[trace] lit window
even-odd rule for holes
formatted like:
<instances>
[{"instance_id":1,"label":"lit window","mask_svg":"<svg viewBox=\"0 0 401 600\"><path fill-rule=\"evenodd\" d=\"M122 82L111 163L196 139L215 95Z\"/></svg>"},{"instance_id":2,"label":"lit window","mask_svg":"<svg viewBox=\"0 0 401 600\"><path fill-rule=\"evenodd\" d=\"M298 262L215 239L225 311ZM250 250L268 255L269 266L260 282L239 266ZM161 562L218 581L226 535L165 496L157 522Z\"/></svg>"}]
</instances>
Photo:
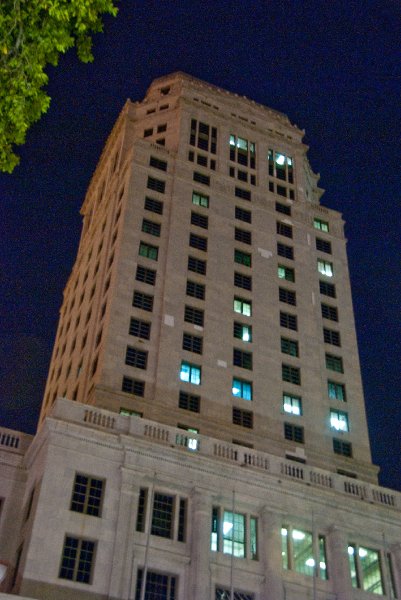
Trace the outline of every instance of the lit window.
<instances>
[{"instance_id":1,"label":"lit window","mask_svg":"<svg viewBox=\"0 0 401 600\"><path fill-rule=\"evenodd\" d=\"M329 398L338 400L346 402L346 396L345 385L340 383L334 382L329 380L328 383L328 394Z\"/></svg>"},{"instance_id":2,"label":"lit window","mask_svg":"<svg viewBox=\"0 0 401 600\"><path fill-rule=\"evenodd\" d=\"M203 208L208 208L209 206L209 197L203 194L197 192L193 192L192 197L192 203L198 206L205 207Z\"/></svg>"},{"instance_id":3,"label":"lit window","mask_svg":"<svg viewBox=\"0 0 401 600\"><path fill-rule=\"evenodd\" d=\"M325 232L329 232L329 223L318 218L315 218L313 224L314 228Z\"/></svg>"},{"instance_id":4,"label":"lit window","mask_svg":"<svg viewBox=\"0 0 401 600\"><path fill-rule=\"evenodd\" d=\"M331 262L319 259L318 259L317 263L318 271L322 274L328 277L332 277L334 274L333 268L333 264Z\"/></svg>"},{"instance_id":5,"label":"lit window","mask_svg":"<svg viewBox=\"0 0 401 600\"><path fill-rule=\"evenodd\" d=\"M225 588L216 587L215 594L215 600L255 600L255 594L248 592L240 591L236 589L233 590L233 597L229 589Z\"/></svg>"},{"instance_id":6,"label":"lit window","mask_svg":"<svg viewBox=\"0 0 401 600\"><path fill-rule=\"evenodd\" d=\"M222 510L218 507L213 507L212 514L211 543L211 551L222 551L223 553L232 555L238 558L249 558L253 560L258 560L257 520L255 517L226 510ZM249 530L250 543L248 549L246 541L247 539L246 531Z\"/></svg>"},{"instance_id":7,"label":"lit window","mask_svg":"<svg viewBox=\"0 0 401 600\"><path fill-rule=\"evenodd\" d=\"M139 255L157 261L158 257L158 248L149 244L147 244L143 242L140 243L139 251Z\"/></svg>"},{"instance_id":8,"label":"lit window","mask_svg":"<svg viewBox=\"0 0 401 600\"><path fill-rule=\"evenodd\" d=\"M234 322L233 334L235 338L241 339L242 341L247 342L251 342L252 340L252 328L251 326L242 324L243 323Z\"/></svg>"},{"instance_id":9,"label":"lit window","mask_svg":"<svg viewBox=\"0 0 401 600\"><path fill-rule=\"evenodd\" d=\"M384 594L384 584L380 558L380 552L377 550L352 544L348 546L349 567L350 571L352 586L355 588L360 588L367 592L374 594Z\"/></svg>"},{"instance_id":10,"label":"lit window","mask_svg":"<svg viewBox=\"0 0 401 600\"><path fill-rule=\"evenodd\" d=\"M280 279L284 279L288 281L294 282L295 280L295 272L293 268L287 267L283 265L278 265L278 276Z\"/></svg>"},{"instance_id":11,"label":"lit window","mask_svg":"<svg viewBox=\"0 0 401 600\"><path fill-rule=\"evenodd\" d=\"M182 360L180 372L180 377L181 381L187 382L196 385L201 385L201 367Z\"/></svg>"},{"instance_id":12,"label":"lit window","mask_svg":"<svg viewBox=\"0 0 401 600\"><path fill-rule=\"evenodd\" d=\"M234 135L230 135L229 142L230 149L229 156L231 161L236 162L244 166L248 166L254 170L256 166L255 161L256 155L255 142L250 142L246 139Z\"/></svg>"},{"instance_id":13,"label":"lit window","mask_svg":"<svg viewBox=\"0 0 401 600\"><path fill-rule=\"evenodd\" d=\"M299 416L302 415L302 402L301 397L284 393L283 394L283 408L285 412L291 414Z\"/></svg>"},{"instance_id":14,"label":"lit window","mask_svg":"<svg viewBox=\"0 0 401 600\"><path fill-rule=\"evenodd\" d=\"M293 162L292 158L280 152L269 149L268 154L269 176L293 183Z\"/></svg>"},{"instance_id":15,"label":"lit window","mask_svg":"<svg viewBox=\"0 0 401 600\"><path fill-rule=\"evenodd\" d=\"M331 428L336 429L334 430L348 432L349 430L348 416L346 412L330 409L330 424Z\"/></svg>"},{"instance_id":16,"label":"lit window","mask_svg":"<svg viewBox=\"0 0 401 600\"><path fill-rule=\"evenodd\" d=\"M245 400L252 401L252 382L251 382L236 378L233 378L232 385L232 392L233 396L241 398Z\"/></svg>"},{"instance_id":17,"label":"lit window","mask_svg":"<svg viewBox=\"0 0 401 600\"><path fill-rule=\"evenodd\" d=\"M252 304L250 301L241 299L242 298L235 297L234 300L234 312L242 314L246 316L251 316L252 312Z\"/></svg>"},{"instance_id":18,"label":"lit window","mask_svg":"<svg viewBox=\"0 0 401 600\"><path fill-rule=\"evenodd\" d=\"M251 267L251 254L235 249L234 252L234 261L239 264L241 264L248 267Z\"/></svg>"},{"instance_id":19,"label":"lit window","mask_svg":"<svg viewBox=\"0 0 401 600\"><path fill-rule=\"evenodd\" d=\"M282 549L282 560L283 568L287 570L290 569L307 576L314 576L326 581L328 577L325 537L311 532L286 526L281 527Z\"/></svg>"}]
</instances>

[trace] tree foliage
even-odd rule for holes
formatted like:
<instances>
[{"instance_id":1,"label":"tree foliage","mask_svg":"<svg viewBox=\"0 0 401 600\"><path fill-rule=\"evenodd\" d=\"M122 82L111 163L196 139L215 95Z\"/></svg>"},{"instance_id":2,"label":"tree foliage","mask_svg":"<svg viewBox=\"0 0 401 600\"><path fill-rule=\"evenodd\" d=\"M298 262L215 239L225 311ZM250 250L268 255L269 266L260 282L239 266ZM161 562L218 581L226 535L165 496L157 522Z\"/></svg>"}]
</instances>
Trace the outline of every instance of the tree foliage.
<instances>
[{"instance_id":1,"label":"tree foliage","mask_svg":"<svg viewBox=\"0 0 401 600\"><path fill-rule=\"evenodd\" d=\"M47 65L57 65L60 54L75 46L80 60L87 62L93 61L91 33L103 31L102 16L105 12L116 16L117 10L112 0L0 0L0 170L10 173L19 162L19 158L14 152L14 146L24 143L27 129L49 109L50 99L43 87L48 83L48 77L45 71Z\"/></svg>"}]
</instances>

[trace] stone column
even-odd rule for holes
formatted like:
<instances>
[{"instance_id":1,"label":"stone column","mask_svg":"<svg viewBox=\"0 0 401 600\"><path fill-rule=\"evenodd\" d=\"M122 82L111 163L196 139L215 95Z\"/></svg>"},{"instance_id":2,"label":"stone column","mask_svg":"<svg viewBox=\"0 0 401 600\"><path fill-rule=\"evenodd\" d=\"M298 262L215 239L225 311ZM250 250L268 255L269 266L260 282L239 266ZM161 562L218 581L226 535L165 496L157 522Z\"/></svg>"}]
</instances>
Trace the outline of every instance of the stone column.
<instances>
[{"instance_id":1,"label":"stone column","mask_svg":"<svg viewBox=\"0 0 401 600\"><path fill-rule=\"evenodd\" d=\"M210 587L210 566L209 561L212 505L211 500L206 491L198 489L194 489L191 496L191 510L190 514L191 530L191 557L189 569L188 588L188 597L192 600L203 600L210 597L211 592Z\"/></svg>"},{"instance_id":2,"label":"stone column","mask_svg":"<svg viewBox=\"0 0 401 600\"><path fill-rule=\"evenodd\" d=\"M389 550L392 558L392 570L395 590L394 590L396 598L401 598L401 543L396 543L398 544L391 545ZM387 596L389 593L387 590Z\"/></svg>"},{"instance_id":3,"label":"stone column","mask_svg":"<svg viewBox=\"0 0 401 600\"><path fill-rule=\"evenodd\" d=\"M350 600L353 596L353 591L349 567L349 563L347 551L348 545L348 538L346 532L334 525L330 530L327 537L328 555L328 574L333 586L333 590L336 595L337 600Z\"/></svg>"},{"instance_id":4,"label":"stone column","mask_svg":"<svg viewBox=\"0 0 401 600\"><path fill-rule=\"evenodd\" d=\"M284 589L282 580L281 535L282 520L280 516L272 512L265 506L261 512L261 521L259 534L260 558L264 567L265 577L261 587L262 592L261 597L265 600L284 600Z\"/></svg>"}]
</instances>

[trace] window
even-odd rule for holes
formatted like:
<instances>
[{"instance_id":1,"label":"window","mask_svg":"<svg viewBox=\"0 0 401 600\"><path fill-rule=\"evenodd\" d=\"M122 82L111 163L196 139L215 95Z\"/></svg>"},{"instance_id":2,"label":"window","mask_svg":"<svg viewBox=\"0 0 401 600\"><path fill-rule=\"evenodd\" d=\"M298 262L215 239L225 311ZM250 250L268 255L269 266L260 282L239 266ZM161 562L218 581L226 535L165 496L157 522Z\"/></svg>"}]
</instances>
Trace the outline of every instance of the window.
<instances>
[{"instance_id":1,"label":"window","mask_svg":"<svg viewBox=\"0 0 401 600\"><path fill-rule=\"evenodd\" d=\"M60 568L59 573L59 577L65 579L77 582L90 584L91 580L95 549L96 542L70 536L65 536Z\"/></svg>"},{"instance_id":2,"label":"window","mask_svg":"<svg viewBox=\"0 0 401 600\"><path fill-rule=\"evenodd\" d=\"M294 425L290 423L284 423L284 436L286 440L293 441L297 443L304 443L304 428L299 426Z\"/></svg>"},{"instance_id":3,"label":"window","mask_svg":"<svg viewBox=\"0 0 401 600\"><path fill-rule=\"evenodd\" d=\"M289 366L291 365L282 364L282 380L285 381L298 385L302 384L301 383L301 379L300 370L298 367Z\"/></svg>"},{"instance_id":4,"label":"window","mask_svg":"<svg viewBox=\"0 0 401 600\"><path fill-rule=\"evenodd\" d=\"M338 322L338 311L336 307L332 306L322 303L321 306L321 310L322 318L324 318L333 321Z\"/></svg>"},{"instance_id":5,"label":"window","mask_svg":"<svg viewBox=\"0 0 401 600\"><path fill-rule=\"evenodd\" d=\"M287 303L291 305L296 306L296 295L295 291L293 291L280 287L279 290L279 300L282 302Z\"/></svg>"},{"instance_id":6,"label":"window","mask_svg":"<svg viewBox=\"0 0 401 600\"><path fill-rule=\"evenodd\" d=\"M349 442L334 438L333 441L333 449L334 453L347 457L351 458L352 456L352 444Z\"/></svg>"},{"instance_id":7,"label":"window","mask_svg":"<svg viewBox=\"0 0 401 600\"><path fill-rule=\"evenodd\" d=\"M336 299L336 292L335 285L324 281L319 281L320 294L328 296Z\"/></svg>"},{"instance_id":8,"label":"window","mask_svg":"<svg viewBox=\"0 0 401 600\"><path fill-rule=\"evenodd\" d=\"M196 385L201 385L201 367L185 361L182 361L180 371L180 380L186 382Z\"/></svg>"},{"instance_id":9,"label":"window","mask_svg":"<svg viewBox=\"0 0 401 600\"><path fill-rule=\"evenodd\" d=\"M209 176L195 171L193 174L193 180L204 185L210 186L210 178Z\"/></svg>"},{"instance_id":10,"label":"window","mask_svg":"<svg viewBox=\"0 0 401 600\"><path fill-rule=\"evenodd\" d=\"M204 229L208 229L208 217L199 213L191 212L191 224L200 227Z\"/></svg>"},{"instance_id":11,"label":"window","mask_svg":"<svg viewBox=\"0 0 401 600\"><path fill-rule=\"evenodd\" d=\"M147 187L147 188L158 192L163 193L165 192L165 181L164 181L148 176Z\"/></svg>"},{"instance_id":12,"label":"window","mask_svg":"<svg viewBox=\"0 0 401 600\"><path fill-rule=\"evenodd\" d=\"M186 290L186 294L189 296L204 300L205 296L205 285L191 281L187 280Z\"/></svg>"},{"instance_id":13,"label":"window","mask_svg":"<svg viewBox=\"0 0 401 600\"><path fill-rule=\"evenodd\" d=\"M277 221L276 226L276 230L277 234L290 238L294 237L293 236L292 230L292 226L284 223L282 222Z\"/></svg>"},{"instance_id":14,"label":"window","mask_svg":"<svg viewBox=\"0 0 401 600\"><path fill-rule=\"evenodd\" d=\"M190 256L189 258L188 256L188 270L195 272L202 275L206 275L206 261L199 259Z\"/></svg>"},{"instance_id":15,"label":"window","mask_svg":"<svg viewBox=\"0 0 401 600\"><path fill-rule=\"evenodd\" d=\"M384 584L380 556L380 551L353 544L349 544L348 549L349 566L352 584L353 588L360 588L367 592L384 595Z\"/></svg>"},{"instance_id":16,"label":"window","mask_svg":"<svg viewBox=\"0 0 401 600\"><path fill-rule=\"evenodd\" d=\"M167 162L159 159L155 157L151 156L150 158L150 162L149 163L151 167L164 171L167 171ZM160 132L158 127L158 133Z\"/></svg>"},{"instance_id":17,"label":"window","mask_svg":"<svg viewBox=\"0 0 401 600\"><path fill-rule=\"evenodd\" d=\"M324 341L325 343L334 345L339 347L341 346L340 333L337 331L332 330L325 328L323 328L323 335Z\"/></svg>"},{"instance_id":18,"label":"window","mask_svg":"<svg viewBox=\"0 0 401 600\"><path fill-rule=\"evenodd\" d=\"M161 225L155 222L145 219L143 219L142 224L142 231L151 235L158 237L160 237Z\"/></svg>"},{"instance_id":19,"label":"window","mask_svg":"<svg viewBox=\"0 0 401 600\"><path fill-rule=\"evenodd\" d=\"M342 358L331 354L326 353L325 357L326 367L328 369L338 372L343 373L344 371Z\"/></svg>"},{"instance_id":20,"label":"window","mask_svg":"<svg viewBox=\"0 0 401 600\"><path fill-rule=\"evenodd\" d=\"M255 600L255 595L249 592L247 592L236 590L233 591L233 596L231 596L231 592L229 589L225 588L216 587L215 594L215 600Z\"/></svg>"},{"instance_id":21,"label":"window","mask_svg":"<svg viewBox=\"0 0 401 600\"><path fill-rule=\"evenodd\" d=\"M104 481L101 479L77 473L75 477L70 508L70 510L81 513L94 516L100 516L101 510L102 497L104 486Z\"/></svg>"},{"instance_id":22,"label":"window","mask_svg":"<svg viewBox=\"0 0 401 600\"><path fill-rule=\"evenodd\" d=\"M348 432L349 430L348 414L346 412L332 409L330 411L330 427L335 430L340 431Z\"/></svg>"},{"instance_id":23,"label":"window","mask_svg":"<svg viewBox=\"0 0 401 600\"><path fill-rule=\"evenodd\" d=\"M268 168L269 176L291 183L293 183L293 159L280 152L269 149L268 154Z\"/></svg>"},{"instance_id":24,"label":"window","mask_svg":"<svg viewBox=\"0 0 401 600\"><path fill-rule=\"evenodd\" d=\"M235 135L231 134L229 140L229 157L231 161L236 162L244 166L248 166L254 170L256 166L255 162L256 158L256 147L254 142L251 142L246 139L239 137Z\"/></svg>"},{"instance_id":25,"label":"window","mask_svg":"<svg viewBox=\"0 0 401 600\"><path fill-rule=\"evenodd\" d=\"M283 203L277 202L275 204L275 208L277 212L290 216L291 214L291 206L282 204Z\"/></svg>"},{"instance_id":26,"label":"window","mask_svg":"<svg viewBox=\"0 0 401 600\"><path fill-rule=\"evenodd\" d=\"M238 558L249 558L253 560L258 560L258 542L257 535L258 525L257 518L247 515L222 509L215 506L212 510L211 537L211 550L215 552L220 551ZM247 531L249 531L249 544L247 544Z\"/></svg>"},{"instance_id":27,"label":"window","mask_svg":"<svg viewBox=\"0 0 401 600\"><path fill-rule=\"evenodd\" d=\"M146 339L150 339L151 323L139 320L140 319L132 318L131 317L129 329L129 334L139 338Z\"/></svg>"},{"instance_id":28,"label":"window","mask_svg":"<svg viewBox=\"0 0 401 600\"><path fill-rule=\"evenodd\" d=\"M301 397L286 393L283 393L283 408L284 412L298 416L302 416L302 402Z\"/></svg>"},{"instance_id":29,"label":"window","mask_svg":"<svg viewBox=\"0 0 401 600\"><path fill-rule=\"evenodd\" d=\"M200 412L200 396L181 391L180 390L179 395L179 408L187 410L198 413Z\"/></svg>"},{"instance_id":30,"label":"window","mask_svg":"<svg viewBox=\"0 0 401 600\"><path fill-rule=\"evenodd\" d=\"M281 528L282 550L282 560L283 568L287 570L293 570L304 575L317 577L323 580L328 580L328 575L325 536L291 527L285 525Z\"/></svg>"},{"instance_id":31,"label":"window","mask_svg":"<svg viewBox=\"0 0 401 600\"><path fill-rule=\"evenodd\" d=\"M162 215L163 213L163 202L162 202L158 200L147 197L146 196L144 206L145 210L147 210L154 213Z\"/></svg>"},{"instance_id":32,"label":"window","mask_svg":"<svg viewBox=\"0 0 401 600\"><path fill-rule=\"evenodd\" d=\"M252 215L250 211L241 208L236 206L235 209L235 218L242 221L249 223L251 223L252 217Z\"/></svg>"},{"instance_id":33,"label":"window","mask_svg":"<svg viewBox=\"0 0 401 600\"><path fill-rule=\"evenodd\" d=\"M328 383L328 394L329 398L338 400L346 402L346 394L345 385L341 383L334 382L329 380Z\"/></svg>"},{"instance_id":34,"label":"window","mask_svg":"<svg viewBox=\"0 0 401 600\"><path fill-rule=\"evenodd\" d=\"M156 277L156 271L153 270L139 265L137 266L136 275L136 280L139 281L146 283L150 285L155 285Z\"/></svg>"},{"instance_id":35,"label":"window","mask_svg":"<svg viewBox=\"0 0 401 600\"><path fill-rule=\"evenodd\" d=\"M147 369L147 360L148 352L146 351L139 350L131 346L127 346L125 363L131 366L142 369Z\"/></svg>"},{"instance_id":36,"label":"window","mask_svg":"<svg viewBox=\"0 0 401 600\"><path fill-rule=\"evenodd\" d=\"M288 281L295 282L295 272L293 268L287 267L283 265L278 265L278 276L280 279L284 279Z\"/></svg>"},{"instance_id":37,"label":"window","mask_svg":"<svg viewBox=\"0 0 401 600\"><path fill-rule=\"evenodd\" d=\"M252 342L252 326L246 325L243 324L238 322L234 322L233 331L233 333L234 337L240 339L245 342Z\"/></svg>"},{"instance_id":38,"label":"window","mask_svg":"<svg viewBox=\"0 0 401 600\"><path fill-rule=\"evenodd\" d=\"M209 197L203 194L197 192L193 192L192 197L192 204L206 208L210 207L209 206Z\"/></svg>"},{"instance_id":39,"label":"window","mask_svg":"<svg viewBox=\"0 0 401 600\"><path fill-rule=\"evenodd\" d=\"M152 535L172 539L176 536L178 541L184 541L185 533L186 509L186 500L166 493L155 491L153 497L151 527L150 531ZM136 526L137 531L145 532L146 527L146 514L149 498L149 494L147 489L141 487L138 502ZM178 516L178 522L175 523Z\"/></svg>"},{"instance_id":40,"label":"window","mask_svg":"<svg viewBox=\"0 0 401 600\"><path fill-rule=\"evenodd\" d=\"M332 251L331 244L329 241L321 239L322 238L316 238L316 248L317 250L325 253L332 254Z\"/></svg>"},{"instance_id":41,"label":"window","mask_svg":"<svg viewBox=\"0 0 401 600\"><path fill-rule=\"evenodd\" d=\"M252 401L253 393L253 387L251 382L236 378L233 378L232 385L232 392L233 396L249 401Z\"/></svg>"},{"instance_id":42,"label":"window","mask_svg":"<svg viewBox=\"0 0 401 600\"><path fill-rule=\"evenodd\" d=\"M318 272L328 277L332 277L334 274L333 268L333 264L331 262L319 259L317 261Z\"/></svg>"},{"instance_id":43,"label":"window","mask_svg":"<svg viewBox=\"0 0 401 600\"><path fill-rule=\"evenodd\" d=\"M207 251L207 238L196 235L197 234L190 233L189 240L189 245L192 247L203 251Z\"/></svg>"},{"instance_id":44,"label":"window","mask_svg":"<svg viewBox=\"0 0 401 600\"><path fill-rule=\"evenodd\" d=\"M251 316L252 312L252 305L251 301L243 299L236 297L234 297L234 307L233 307L235 312L238 313L242 314L246 316Z\"/></svg>"},{"instance_id":45,"label":"window","mask_svg":"<svg viewBox=\"0 0 401 600\"><path fill-rule=\"evenodd\" d=\"M242 199L249 201L251 200L251 192L248 190L242 189L244 188L235 187L235 196Z\"/></svg>"},{"instance_id":46,"label":"window","mask_svg":"<svg viewBox=\"0 0 401 600\"><path fill-rule=\"evenodd\" d=\"M285 354L288 354L292 356L298 357L299 355L298 341L290 339L283 337L281 337L281 352Z\"/></svg>"},{"instance_id":47,"label":"window","mask_svg":"<svg viewBox=\"0 0 401 600\"><path fill-rule=\"evenodd\" d=\"M324 232L329 232L329 223L318 218L314 218L313 224L314 228L320 230Z\"/></svg>"},{"instance_id":48,"label":"window","mask_svg":"<svg viewBox=\"0 0 401 600\"><path fill-rule=\"evenodd\" d=\"M217 129L206 124L202 122L193 119L191 120L190 139L190 145L195 146L202 150L210 152L216 155L217 141Z\"/></svg>"},{"instance_id":49,"label":"window","mask_svg":"<svg viewBox=\"0 0 401 600\"><path fill-rule=\"evenodd\" d=\"M153 310L153 296L136 291L134 292L133 301L133 306L150 312Z\"/></svg>"},{"instance_id":50,"label":"window","mask_svg":"<svg viewBox=\"0 0 401 600\"><path fill-rule=\"evenodd\" d=\"M154 492L151 530L151 534L167 538L172 538L173 512L174 497L166 494Z\"/></svg>"},{"instance_id":51,"label":"window","mask_svg":"<svg viewBox=\"0 0 401 600\"><path fill-rule=\"evenodd\" d=\"M280 311L280 326L296 331L297 329L297 316L292 314L287 313Z\"/></svg>"},{"instance_id":52,"label":"window","mask_svg":"<svg viewBox=\"0 0 401 600\"><path fill-rule=\"evenodd\" d=\"M233 351L233 364L234 366L243 367L241 368L252 370L252 353L243 351L239 349L234 348Z\"/></svg>"},{"instance_id":53,"label":"window","mask_svg":"<svg viewBox=\"0 0 401 600\"><path fill-rule=\"evenodd\" d=\"M143 532L145 531L145 523L146 511L148 499L148 490L144 488L141 488L139 493L137 513L136 527L136 531Z\"/></svg>"},{"instance_id":54,"label":"window","mask_svg":"<svg viewBox=\"0 0 401 600\"><path fill-rule=\"evenodd\" d=\"M243 243L250 244L252 243L252 239L251 232L237 228L235 228L235 240Z\"/></svg>"},{"instance_id":55,"label":"window","mask_svg":"<svg viewBox=\"0 0 401 600\"><path fill-rule=\"evenodd\" d=\"M203 339L201 337L186 333L184 333L183 336L182 349L193 352L198 354L202 354Z\"/></svg>"},{"instance_id":56,"label":"window","mask_svg":"<svg viewBox=\"0 0 401 600\"><path fill-rule=\"evenodd\" d=\"M203 326L204 322L204 311L190 306L185 306L185 310L184 319L187 322L192 323L199 326Z\"/></svg>"},{"instance_id":57,"label":"window","mask_svg":"<svg viewBox=\"0 0 401 600\"><path fill-rule=\"evenodd\" d=\"M140 242L139 251L139 255L156 261L158 260L158 247L153 246L149 244L142 242Z\"/></svg>"},{"instance_id":58,"label":"window","mask_svg":"<svg viewBox=\"0 0 401 600\"><path fill-rule=\"evenodd\" d=\"M235 272L234 275L234 286L251 291L252 289L252 278L251 276L247 276L237 272Z\"/></svg>"},{"instance_id":59,"label":"window","mask_svg":"<svg viewBox=\"0 0 401 600\"><path fill-rule=\"evenodd\" d=\"M251 267L251 258L252 260L251 254L242 251L235 248L234 253L234 261L239 264L241 264L245 266Z\"/></svg>"},{"instance_id":60,"label":"window","mask_svg":"<svg viewBox=\"0 0 401 600\"><path fill-rule=\"evenodd\" d=\"M163 124L161 124L157 126L157 133L162 133L166 131L167 129L167 124L165 123Z\"/></svg>"},{"instance_id":61,"label":"window","mask_svg":"<svg viewBox=\"0 0 401 600\"><path fill-rule=\"evenodd\" d=\"M149 129L145 129L144 132L143 137L145 138L153 135L153 128L147 128Z\"/></svg>"},{"instance_id":62,"label":"window","mask_svg":"<svg viewBox=\"0 0 401 600\"><path fill-rule=\"evenodd\" d=\"M294 259L294 251L293 247L286 245L282 243L278 242L277 245L277 254L282 257L292 260Z\"/></svg>"},{"instance_id":63,"label":"window","mask_svg":"<svg viewBox=\"0 0 401 600\"><path fill-rule=\"evenodd\" d=\"M176 577L172 575L159 573L157 572L147 570L146 575L146 583L144 595L145 600L175 600L178 598L177 591ZM136 587L136 591L135 600L141 600L141 596L143 575L143 570L138 568Z\"/></svg>"},{"instance_id":64,"label":"window","mask_svg":"<svg viewBox=\"0 0 401 600\"><path fill-rule=\"evenodd\" d=\"M143 397L144 395L145 383L142 381L136 380L129 377L124 376L122 383L122 391L128 393L138 396Z\"/></svg>"}]
</instances>

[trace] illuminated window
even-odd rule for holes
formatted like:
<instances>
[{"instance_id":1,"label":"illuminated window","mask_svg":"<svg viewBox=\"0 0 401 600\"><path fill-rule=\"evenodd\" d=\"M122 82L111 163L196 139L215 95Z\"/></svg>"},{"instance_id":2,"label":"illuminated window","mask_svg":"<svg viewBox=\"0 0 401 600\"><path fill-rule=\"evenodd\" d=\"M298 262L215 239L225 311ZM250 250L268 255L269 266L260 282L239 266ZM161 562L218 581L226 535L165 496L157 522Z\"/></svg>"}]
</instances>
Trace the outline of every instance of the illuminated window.
<instances>
[{"instance_id":1,"label":"illuminated window","mask_svg":"<svg viewBox=\"0 0 401 600\"><path fill-rule=\"evenodd\" d=\"M139 255L145 257L149 258L149 259L157 261L158 257L158 247L153 246L149 244L142 242L140 244L139 251Z\"/></svg>"},{"instance_id":2,"label":"illuminated window","mask_svg":"<svg viewBox=\"0 0 401 600\"><path fill-rule=\"evenodd\" d=\"M282 551L282 564L284 569L289 570L293 570L304 575L317 577L323 580L327 580L328 576L325 537L311 532L286 526L281 527Z\"/></svg>"},{"instance_id":3,"label":"illuminated window","mask_svg":"<svg viewBox=\"0 0 401 600\"><path fill-rule=\"evenodd\" d=\"M253 560L258 560L258 523L255 517L227 510L223 510L218 507L213 507L212 512L211 543L211 550L215 552L220 551L238 558L249 558ZM249 531L249 548L247 545L247 531Z\"/></svg>"},{"instance_id":4,"label":"illuminated window","mask_svg":"<svg viewBox=\"0 0 401 600\"><path fill-rule=\"evenodd\" d=\"M367 592L384 595L384 584L380 556L380 552L377 550L353 544L349 544L348 549L349 566L352 585L355 588L360 588Z\"/></svg>"},{"instance_id":5,"label":"illuminated window","mask_svg":"<svg viewBox=\"0 0 401 600\"><path fill-rule=\"evenodd\" d=\"M236 378L233 378L232 385L232 392L233 396L244 399L244 400L251 401L252 399L252 382Z\"/></svg>"},{"instance_id":6,"label":"illuminated window","mask_svg":"<svg viewBox=\"0 0 401 600\"><path fill-rule=\"evenodd\" d=\"M331 262L319 259L318 258L317 265L318 269L319 273L320 273L328 277L332 277L334 274L333 268L333 264Z\"/></svg>"},{"instance_id":7,"label":"illuminated window","mask_svg":"<svg viewBox=\"0 0 401 600\"><path fill-rule=\"evenodd\" d=\"M192 197L192 204L206 208L210 207L209 206L209 197L203 194L197 192L193 192Z\"/></svg>"},{"instance_id":8,"label":"illuminated window","mask_svg":"<svg viewBox=\"0 0 401 600\"><path fill-rule=\"evenodd\" d=\"M196 385L201 385L201 367L185 361L182 361L180 371L180 377L181 381L187 382Z\"/></svg>"},{"instance_id":9,"label":"illuminated window","mask_svg":"<svg viewBox=\"0 0 401 600\"><path fill-rule=\"evenodd\" d=\"M251 301L242 299L235 296L234 301L234 307L233 307L235 312L238 313L242 314L246 316L251 316L252 312L252 305Z\"/></svg>"},{"instance_id":10,"label":"illuminated window","mask_svg":"<svg viewBox=\"0 0 401 600\"><path fill-rule=\"evenodd\" d=\"M252 326L241 324L243 323L234 322L233 331L233 333L234 337L240 339L245 342L251 342L252 340Z\"/></svg>"},{"instance_id":11,"label":"illuminated window","mask_svg":"<svg viewBox=\"0 0 401 600\"><path fill-rule=\"evenodd\" d=\"M234 135L230 135L229 142L230 149L229 156L231 161L236 162L242 165L250 168L255 169L256 165L255 163L256 159L256 150L255 143L243 138Z\"/></svg>"},{"instance_id":12,"label":"illuminated window","mask_svg":"<svg viewBox=\"0 0 401 600\"><path fill-rule=\"evenodd\" d=\"M284 412L298 416L302 416L302 402L301 397L286 393L283 393L283 406Z\"/></svg>"},{"instance_id":13,"label":"illuminated window","mask_svg":"<svg viewBox=\"0 0 401 600\"><path fill-rule=\"evenodd\" d=\"M216 587L215 594L215 600L255 600L255 594L248 592L240 591L236 589L233 590L233 597L229 589L225 588Z\"/></svg>"},{"instance_id":14,"label":"illuminated window","mask_svg":"<svg viewBox=\"0 0 401 600\"><path fill-rule=\"evenodd\" d=\"M284 279L288 281L295 282L295 272L293 268L287 267L283 265L278 265L278 276L280 279Z\"/></svg>"},{"instance_id":15,"label":"illuminated window","mask_svg":"<svg viewBox=\"0 0 401 600\"><path fill-rule=\"evenodd\" d=\"M293 159L280 152L269 149L268 154L268 158L269 176L285 181L292 184L294 180L293 175Z\"/></svg>"},{"instance_id":16,"label":"illuminated window","mask_svg":"<svg viewBox=\"0 0 401 600\"><path fill-rule=\"evenodd\" d=\"M251 254L242 251L235 248L234 253L234 262L241 264L248 267L251 267L252 262L252 258Z\"/></svg>"},{"instance_id":17,"label":"illuminated window","mask_svg":"<svg viewBox=\"0 0 401 600\"><path fill-rule=\"evenodd\" d=\"M329 232L329 223L325 221L318 218L315 218L313 222L313 224L314 228L325 232Z\"/></svg>"},{"instance_id":18,"label":"illuminated window","mask_svg":"<svg viewBox=\"0 0 401 600\"><path fill-rule=\"evenodd\" d=\"M340 431L349 432L349 427L348 416L346 412L332 409L330 411L330 424L331 428Z\"/></svg>"},{"instance_id":19,"label":"illuminated window","mask_svg":"<svg viewBox=\"0 0 401 600\"><path fill-rule=\"evenodd\" d=\"M345 385L341 383L334 382L329 380L328 383L328 394L329 398L338 400L346 402L346 394Z\"/></svg>"}]
</instances>

